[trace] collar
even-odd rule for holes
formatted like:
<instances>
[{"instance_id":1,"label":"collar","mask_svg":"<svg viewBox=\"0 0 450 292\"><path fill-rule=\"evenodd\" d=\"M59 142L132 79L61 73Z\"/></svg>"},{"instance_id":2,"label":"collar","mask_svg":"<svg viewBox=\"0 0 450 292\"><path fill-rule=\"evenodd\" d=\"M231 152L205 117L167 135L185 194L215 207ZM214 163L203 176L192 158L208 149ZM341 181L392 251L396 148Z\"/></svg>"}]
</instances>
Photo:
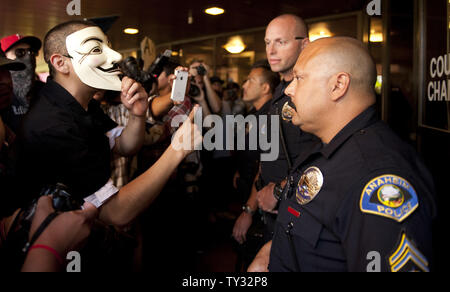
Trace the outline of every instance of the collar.
<instances>
[{"instance_id":1,"label":"collar","mask_svg":"<svg viewBox=\"0 0 450 292\"><path fill-rule=\"evenodd\" d=\"M286 89L292 81L286 81L282 80L276 89L274 95L273 94L272 104L273 104L285 96L285 91Z\"/></svg>"},{"instance_id":2,"label":"collar","mask_svg":"<svg viewBox=\"0 0 450 292\"><path fill-rule=\"evenodd\" d=\"M272 99L271 99L267 101L260 109L255 112L257 114L264 114L268 112L270 108Z\"/></svg>"},{"instance_id":3,"label":"collar","mask_svg":"<svg viewBox=\"0 0 450 292\"><path fill-rule=\"evenodd\" d=\"M42 90L42 94L46 96L52 103L60 107L67 107L77 115L84 116L88 115L88 113L70 93L63 87L59 84L53 80L49 78L46 84ZM92 100L89 104L89 108L91 108Z\"/></svg>"},{"instance_id":4,"label":"collar","mask_svg":"<svg viewBox=\"0 0 450 292\"><path fill-rule=\"evenodd\" d=\"M369 126L379 120L376 113L375 105L372 105L360 114L349 123L332 139L330 143L325 145L321 150L322 155L327 159L345 142L355 133L359 131L364 131L363 129Z\"/></svg>"}]
</instances>

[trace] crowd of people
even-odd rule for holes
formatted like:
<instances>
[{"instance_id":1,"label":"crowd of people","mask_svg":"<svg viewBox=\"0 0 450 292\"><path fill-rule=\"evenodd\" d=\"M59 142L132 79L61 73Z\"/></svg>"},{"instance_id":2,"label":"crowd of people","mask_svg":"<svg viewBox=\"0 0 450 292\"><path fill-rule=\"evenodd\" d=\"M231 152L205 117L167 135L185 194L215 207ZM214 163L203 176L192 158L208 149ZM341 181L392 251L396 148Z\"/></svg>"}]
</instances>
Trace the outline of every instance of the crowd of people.
<instances>
[{"instance_id":1,"label":"crowd of people","mask_svg":"<svg viewBox=\"0 0 450 292\"><path fill-rule=\"evenodd\" d=\"M219 218L227 218L233 223L228 231L235 242L235 249L242 264L235 271L368 271L368 254L374 250L382 256L378 271L428 270L432 267L431 222L435 214L433 180L417 154L378 119L374 106L375 66L364 44L352 38L336 37L309 42L307 26L301 17L288 14L273 19L267 26L265 39L267 59L256 62L242 85L215 76L210 66L200 59L184 65L169 57L156 72L143 71L141 61L131 57L124 59L110 47L105 33L95 24L87 21L72 21L58 25L49 31L42 42L37 37L23 37L17 34L1 39L0 74L0 269L31 271L64 271L66 256L70 251L81 251L83 271L102 269L193 271L196 256L204 251ZM194 122L199 113L205 118L215 115L225 123L228 116L256 117L256 123L234 130L245 134L245 150L201 149L202 137L208 129ZM279 141L280 148L276 159L271 161L261 159L264 149L250 147L252 129L267 133L270 141ZM171 97L176 70L189 72L189 81L184 102L174 102ZM36 57L42 46L50 74L45 84L36 77ZM269 119L258 118L276 116L278 124ZM181 115L185 121L174 126ZM188 148L175 147L184 143ZM227 136L225 129L219 135Z\"/></svg>"}]
</instances>

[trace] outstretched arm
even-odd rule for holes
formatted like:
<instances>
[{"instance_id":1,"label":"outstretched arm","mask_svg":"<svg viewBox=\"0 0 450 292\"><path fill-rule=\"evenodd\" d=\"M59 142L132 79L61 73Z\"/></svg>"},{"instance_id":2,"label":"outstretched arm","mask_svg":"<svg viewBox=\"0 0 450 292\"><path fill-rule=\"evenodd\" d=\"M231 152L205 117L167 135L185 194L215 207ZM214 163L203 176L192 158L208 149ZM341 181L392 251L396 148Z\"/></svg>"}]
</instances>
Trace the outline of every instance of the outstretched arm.
<instances>
[{"instance_id":1,"label":"outstretched arm","mask_svg":"<svg viewBox=\"0 0 450 292\"><path fill-rule=\"evenodd\" d=\"M143 174L122 188L119 192L103 205L100 210L100 221L118 226L124 226L128 224L150 205L159 194L173 172L184 158L195 149L195 145L199 145L202 141L201 131L193 122L195 111L200 110L197 106L191 113L189 117L179 129L176 133L172 143L159 160L148 170ZM184 145L185 142L189 143L189 149L178 149L175 144Z\"/></svg>"}]
</instances>

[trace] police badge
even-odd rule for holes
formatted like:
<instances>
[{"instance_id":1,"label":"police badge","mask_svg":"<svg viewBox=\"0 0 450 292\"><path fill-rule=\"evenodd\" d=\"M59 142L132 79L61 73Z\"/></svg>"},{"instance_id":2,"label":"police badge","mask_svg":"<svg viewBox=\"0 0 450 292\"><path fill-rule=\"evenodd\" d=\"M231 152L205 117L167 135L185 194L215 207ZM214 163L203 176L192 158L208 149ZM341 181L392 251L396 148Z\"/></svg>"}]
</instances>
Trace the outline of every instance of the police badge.
<instances>
[{"instance_id":1,"label":"police badge","mask_svg":"<svg viewBox=\"0 0 450 292\"><path fill-rule=\"evenodd\" d=\"M293 109L289 104L289 102L286 102L283 107L282 110L282 115L283 120L287 121L291 121L293 117L294 113L293 114Z\"/></svg>"},{"instance_id":2,"label":"police badge","mask_svg":"<svg viewBox=\"0 0 450 292\"><path fill-rule=\"evenodd\" d=\"M319 168L315 167L310 167L304 171L298 183L296 193L296 197L297 201L300 205L304 205L308 203L314 199L320 191L323 185L323 176Z\"/></svg>"}]
</instances>

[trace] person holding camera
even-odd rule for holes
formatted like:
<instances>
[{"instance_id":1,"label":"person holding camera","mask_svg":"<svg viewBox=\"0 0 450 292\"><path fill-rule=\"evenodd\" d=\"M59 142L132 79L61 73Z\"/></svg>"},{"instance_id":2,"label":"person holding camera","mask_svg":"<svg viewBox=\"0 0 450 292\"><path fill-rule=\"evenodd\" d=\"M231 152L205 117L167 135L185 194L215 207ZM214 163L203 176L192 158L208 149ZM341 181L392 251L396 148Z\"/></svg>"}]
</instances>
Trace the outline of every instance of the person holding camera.
<instances>
[{"instance_id":1,"label":"person holding camera","mask_svg":"<svg viewBox=\"0 0 450 292\"><path fill-rule=\"evenodd\" d=\"M220 98L212 86L208 75L210 70L209 66L203 62L198 60L194 60L191 64L189 68L189 72L192 77L191 87L189 92L189 96L195 100L203 108L203 112L205 117L211 113L216 114L220 114L222 107L222 102Z\"/></svg>"},{"instance_id":2,"label":"person holding camera","mask_svg":"<svg viewBox=\"0 0 450 292\"><path fill-rule=\"evenodd\" d=\"M98 210L92 205L86 202L84 211L79 211L67 213L60 216L39 236L37 240L30 250L21 271L28 272L32 271L41 272L54 272L63 270L63 256L66 252L76 250L87 237L89 235L92 219L96 217ZM11 142L11 137L15 135L5 125L0 116L0 186L1 190L0 203L0 263L5 264L5 256L11 256L2 252L3 243L6 242L7 235L19 211L12 208L10 200L12 199L11 191L7 186L9 180L8 173L9 164L5 161L8 154ZM10 71L24 70L25 65L20 62L9 60L4 57L3 51L0 50L0 106L5 107L10 104L13 91L11 76ZM42 197L39 201L35 217L32 223L30 235L30 239L45 218L54 211L50 197ZM0 266L0 270L7 270L11 271L11 266Z\"/></svg>"},{"instance_id":3,"label":"person holding camera","mask_svg":"<svg viewBox=\"0 0 450 292\"><path fill-rule=\"evenodd\" d=\"M24 122L20 138L20 161L18 161L19 178L27 183L27 187L22 190L23 201L27 202L30 194L35 194L43 185L61 183L67 186L76 200L91 202L99 208L99 219L104 223L121 227L126 226L153 202L179 163L194 149L194 145L201 143L201 134L192 121L196 108L176 133L172 143L152 168L119 190L109 181L111 175L110 168L111 152L124 155L135 154L142 144L145 128L145 114L148 108L148 95L140 84L127 77L120 80L117 65L122 56L110 48L106 37L99 27L92 23L83 21L72 21L58 25L47 33L44 44L45 59L49 66L52 77L41 92L39 100L31 109ZM92 98L99 89L121 91L121 100L130 112L130 119L128 125L122 132L114 131L116 124L102 112L97 102ZM183 143L192 146L182 148Z\"/></svg>"}]
</instances>

